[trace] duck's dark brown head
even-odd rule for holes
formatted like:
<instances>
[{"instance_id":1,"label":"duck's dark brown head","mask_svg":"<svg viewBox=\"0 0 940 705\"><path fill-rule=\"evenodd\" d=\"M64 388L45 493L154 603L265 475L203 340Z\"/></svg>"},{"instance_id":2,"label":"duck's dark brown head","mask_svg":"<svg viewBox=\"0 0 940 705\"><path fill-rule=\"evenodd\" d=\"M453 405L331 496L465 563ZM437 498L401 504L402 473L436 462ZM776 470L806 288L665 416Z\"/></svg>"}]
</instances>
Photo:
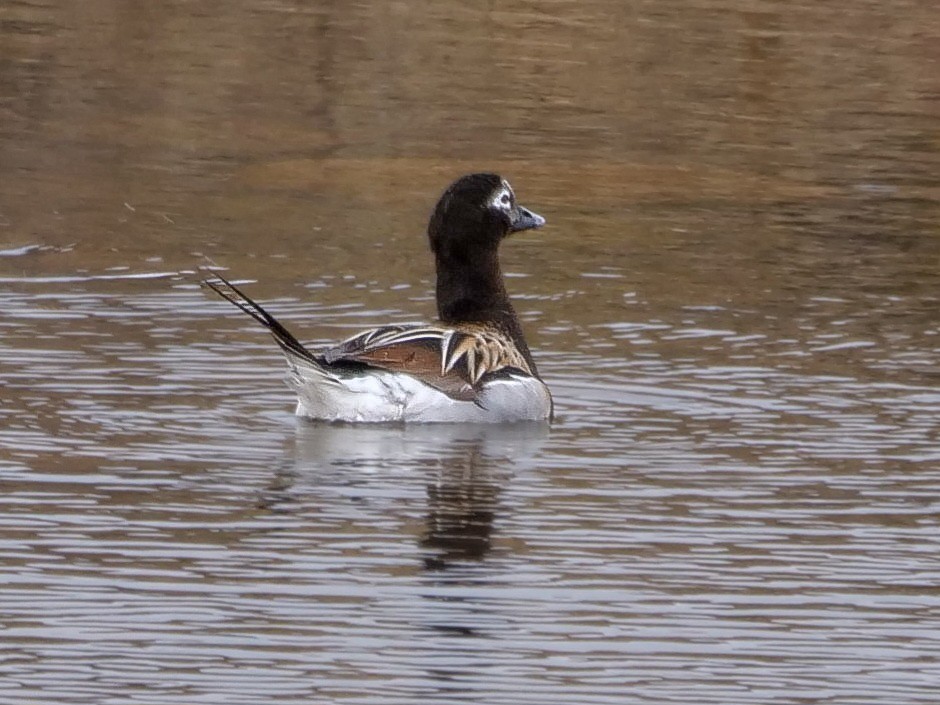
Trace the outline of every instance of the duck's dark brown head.
<instances>
[{"instance_id":1,"label":"duck's dark brown head","mask_svg":"<svg viewBox=\"0 0 940 705\"><path fill-rule=\"evenodd\" d=\"M512 188L506 180L494 173L476 173L462 177L449 186L438 202L429 222L428 232L431 248L438 258L449 259L451 255L464 256L474 253L482 254L497 247L502 239L513 232L541 227L545 223L545 219L517 203Z\"/></svg>"},{"instance_id":2,"label":"duck's dark brown head","mask_svg":"<svg viewBox=\"0 0 940 705\"><path fill-rule=\"evenodd\" d=\"M444 192L431 216L428 231L431 248L435 256L437 275L436 291L438 314L442 322L451 324L476 323L498 327L510 336L536 376L537 371L523 336L522 329L505 289L498 257L498 245L509 233L541 227L546 219L517 204L512 188L506 180L493 173L477 173L461 177Z\"/></svg>"}]
</instances>

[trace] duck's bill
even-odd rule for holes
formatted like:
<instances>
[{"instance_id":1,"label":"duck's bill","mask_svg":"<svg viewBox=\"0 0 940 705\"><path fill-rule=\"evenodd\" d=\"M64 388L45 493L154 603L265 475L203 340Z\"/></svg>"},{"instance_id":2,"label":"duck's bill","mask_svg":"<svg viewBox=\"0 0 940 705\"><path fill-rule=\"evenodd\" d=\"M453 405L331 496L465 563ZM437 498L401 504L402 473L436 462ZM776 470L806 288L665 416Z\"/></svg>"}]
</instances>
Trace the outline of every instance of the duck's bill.
<instances>
[{"instance_id":1,"label":"duck's bill","mask_svg":"<svg viewBox=\"0 0 940 705\"><path fill-rule=\"evenodd\" d=\"M545 218L521 206L516 206L512 214L511 227L511 232L516 232L525 230L538 228L544 225L546 222Z\"/></svg>"}]
</instances>

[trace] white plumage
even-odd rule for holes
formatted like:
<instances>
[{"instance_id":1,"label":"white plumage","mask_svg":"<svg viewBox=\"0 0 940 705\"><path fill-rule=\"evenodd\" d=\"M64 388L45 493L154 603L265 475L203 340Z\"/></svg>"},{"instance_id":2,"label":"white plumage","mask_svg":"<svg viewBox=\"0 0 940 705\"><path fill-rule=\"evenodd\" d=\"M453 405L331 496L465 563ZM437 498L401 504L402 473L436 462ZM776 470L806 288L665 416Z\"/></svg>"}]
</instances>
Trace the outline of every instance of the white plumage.
<instances>
[{"instance_id":1,"label":"white plumage","mask_svg":"<svg viewBox=\"0 0 940 705\"><path fill-rule=\"evenodd\" d=\"M306 361L291 361L287 383L298 395L296 415L315 419L350 422L446 422L498 423L547 420L550 416L552 406L550 394L543 382L529 375L512 375L482 384L476 401L457 400L406 373L375 371L364 374L338 377Z\"/></svg>"}]
</instances>

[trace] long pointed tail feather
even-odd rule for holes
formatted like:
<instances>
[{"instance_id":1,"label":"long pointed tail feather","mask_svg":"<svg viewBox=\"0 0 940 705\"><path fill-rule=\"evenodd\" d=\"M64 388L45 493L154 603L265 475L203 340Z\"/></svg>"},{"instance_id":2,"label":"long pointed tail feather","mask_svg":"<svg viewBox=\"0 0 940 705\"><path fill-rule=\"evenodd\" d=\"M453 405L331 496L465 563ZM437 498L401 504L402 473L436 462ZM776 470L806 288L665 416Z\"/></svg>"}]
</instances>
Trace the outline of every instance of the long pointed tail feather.
<instances>
[{"instance_id":1,"label":"long pointed tail feather","mask_svg":"<svg viewBox=\"0 0 940 705\"><path fill-rule=\"evenodd\" d=\"M316 368L321 368L321 362L281 324L275 317L268 313L265 309L217 272L212 272L212 277L205 279L203 284L253 318L269 330L275 340L289 358L296 357L312 363Z\"/></svg>"}]
</instances>

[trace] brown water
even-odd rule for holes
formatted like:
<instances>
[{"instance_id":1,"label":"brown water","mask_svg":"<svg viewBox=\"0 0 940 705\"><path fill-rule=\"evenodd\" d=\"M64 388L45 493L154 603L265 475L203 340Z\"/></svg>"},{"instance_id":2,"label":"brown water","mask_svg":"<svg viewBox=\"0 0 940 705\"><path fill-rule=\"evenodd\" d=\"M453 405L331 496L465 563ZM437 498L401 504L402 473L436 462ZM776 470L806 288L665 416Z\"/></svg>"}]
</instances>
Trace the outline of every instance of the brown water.
<instances>
[{"instance_id":1,"label":"brown water","mask_svg":"<svg viewBox=\"0 0 940 705\"><path fill-rule=\"evenodd\" d=\"M364 3L251 0L228 2L0 2L0 702L18 704L391 703L937 703L940 669L940 19L933 1L774 3L755 0ZM253 322L198 288L198 267L216 263L307 338L326 343L374 323L424 320L434 311L423 224L439 192L456 175L480 167L502 171L550 227L507 242L503 259L539 365L555 395L559 420L550 428L351 428L298 423L275 346Z\"/></svg>"}]
</instances>

